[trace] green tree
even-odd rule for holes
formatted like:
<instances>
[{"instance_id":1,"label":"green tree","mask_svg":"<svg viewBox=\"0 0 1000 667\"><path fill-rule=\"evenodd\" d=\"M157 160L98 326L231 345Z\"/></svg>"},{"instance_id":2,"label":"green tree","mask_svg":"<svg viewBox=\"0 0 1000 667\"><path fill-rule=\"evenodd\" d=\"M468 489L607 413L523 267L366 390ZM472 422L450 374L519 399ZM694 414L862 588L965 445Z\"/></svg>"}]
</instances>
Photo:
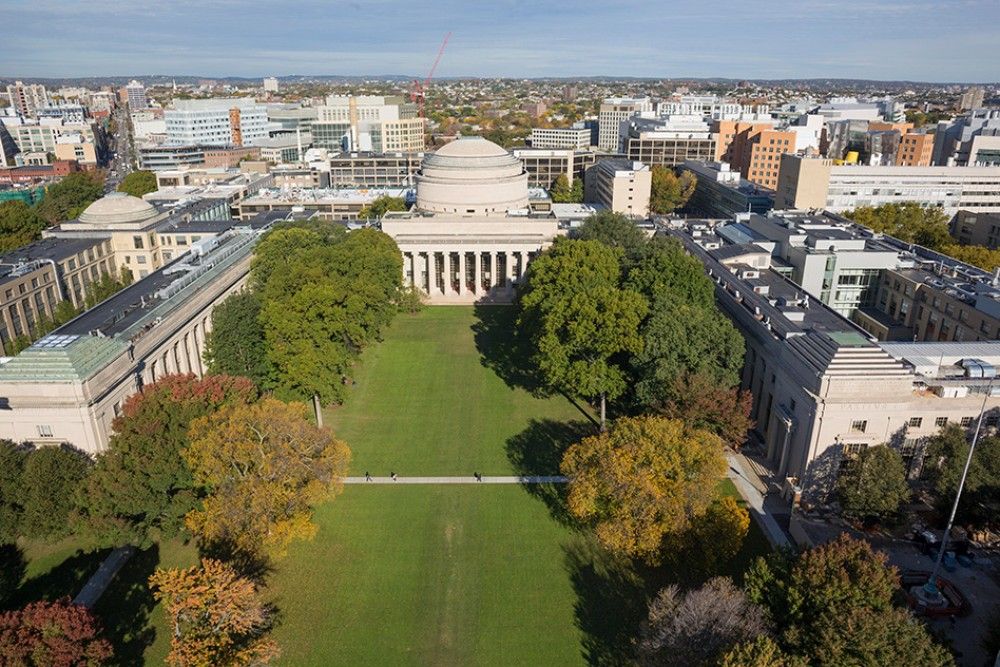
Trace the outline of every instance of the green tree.
<instances>
[{"instance_id":1,"label":"green tree","mask_svg":"<svg viewBox=\"0 0 1000 667\"><path fill-rule=\"evenodd\" d=\"M710 309L715 309L714 285L705 273L703 264L688 254L675 238L654 237L643 245L639 245L633 254L634 262L627 267L626 287L642 293L652 305L664 299L673 303L679 302L692 306Z\"/></svg>"},{"instance_id":2,"label":"green tree","mask_svg":"<svg viewBox=\"0 0 1000 667\"><path fill-rule=\"evenodd\" d=\"M550 190L550 194L554 203L578 203L583 201L583 183L581 178L575 178L571 186L568 178L565 174L561 174L555 179Z\"/></svg>"},{"instance_id":3,"label":"green tree","mask_svg":"<svg viewBox=\"0 0 1000 667\"><path fill-rule=\"evenodd\" d=\"M20 524L20 531L23 536L38 538L57 538L68 534L70 514L74 507L74 500L77 490L84 480L92 462L83 452L66 445L41 447L30 452L25 459L21 489L23 512Z\"/></svg>"},{"instance_id":4,"label":"green tree","mask_svg":"<svg viewBox=\"0 0 1000 667\"><path fill-rule=\"evenodd\" d=\"M619 288L619 252L596 241L560 239L534 261L527 274L526 285L520 299L519 326L525 327L534 352L533 360L546 384L553 389L599 401L602 430L606 420L606 402L623 394L627 385L625 372L615 360L622 354L640 352L642 343L637 330L647 310L646 302L637 292Z\"/></svg>"},{"instance_id":5,"label":"green tree","mask_svg":"<svg viewBox=\"0 0 1000 667\"><path fill-rule=\"evenodd\" d=\"M84 209L103 195L104 191L104 184L100 174L96 172L73 172L63 177L60 181L49 187L43 200L35 206L36 212L50 225L55 224L78 217Z\"/></svg>"},{"instance_id":6,"label":"green tree","mask_svg":"<svg viewBox=\"0 0 1000 667\"><path fill-rule=\"evenodd\" d=\"M725 653L719 663L719 667L809 667L809 661L801 657L787 655L774 640L767 636L761 635L751 641L738 644Z\"/></svg>"},{"instance_id":7,"label":"green tree","mask_svg":"<svg viewBox=\"0 0 1000 667\"><path fill-rule=\"evenodd\" d=\"M668 214L684 207L694 192L698 180L691 172L685 171L679 176L672 168L657 165L652 168L651 177L650 211L659 214Z\"/></svg>"},{"instance_id":8,"label":"green tree","mask_svg":"<svg viewBox=\"0 0 1000 667\"><path fill-rule=\"evenodd\" d=\"M840 473L837 483L837 490L841 505L846 515L859 518L876 517L883 520L896 515L901 505L909 499L910 493L905 474L905 466L899 453L887 446L875 446L866 449Z\"/></svg>"},{"instance_id":9,"label":"green tree","mask_svg":"<svg viewBox=\"0 0 1000 667\"><path fill-rule=\"evenodd\" d=\"M273 384L274 369L268 356L263 325L260 321L261 304L258 296L250 291L242 291L231 295L212 311L212 330L206 337L204 354L210 373L248 377L262 390L268 390Z\"/></svg>"},{"instance_id":10,"label":"green tree","mask_svg":"<svg viewBox=\"0 0 1000 667\"><path fill-rule=\"evenodd\" d=\"M584 439L567 449L559 469L570 479L567 503L570 513L577 519L593 527L598 541L609 550L630 557L639 557L651 563L659 563L664 537L686 532L695 520L705 515L717 495L717 486L727 468L719 439L711 433L690 428L680 421L648 416L616 419L608 431Z\"/></svg>"},{"instance_id":11,"label":"green tree","mask_svg":"<svg viewBox=\"0 0 1000 667\"><path fill-rule=\"evenodd\" d=\"M25 245L39 238L41 232L46 226L46 221L37 212L22 201L8 201L0 203L0 252L7 252Z\"/></svg>"},{"instance_id":12,"label":"green tree","mask_svg":"<svg viewBox=\"0 0 1000 667\"><path fill-rule=\"evenodd\" d=\"M922 622L914 617L907 609L893 608L886 610L858 607L838 616L828 613L821 617L814 630L808 636L808 653L817 667L833 667L879 665L919 665L929 667L946 667L954 665L954 659L944 647L935 643Z\"/></svg>"},{"instance_id":13,"label":"green tree","mask_svg":"<svg viewBox=\"0 0 1000 667\"><path fill-rule=\"evenodd\" d=\"M951 244L943 247L939 250L944 254L966 263L976 266L986 271L992 272L998 267L1000 267L1000 250L987 248L983 246L975 245L963 245Z\"/></svg>"},{"instance_id":14,"label":"green tree","mask_svg":"<svg viewBox=\"0 0 1000 667\"><path fill-rule=\"evenodd\" d=\"M387 212L394 211L406 211L407 207L405 199L399 197L381 196L361 208L358 214L359 219L371 220L372 219L381 219Z\"/></svg>"},{"instance_id":15,"label":"green tree","mask_svg":"<svg viewBox=\"0 0 1000 667\"><path fill-rule=\"evenodd\" d=\"M139 198L148 193L155 192L158 188L155 174L151 171L143 170L129 172L118 186L117 190Z\"/></svg>"},{"instance_id":16,"label":"green tree","mask_svg":"<svg viewBox=\"0 0 1000 667\"><path fill-rule=\"evenodd\" d=\"M1000 501L1000 436L980 437L971 463L958 509L957 520L979 526L985 525L993 519L993 510ZM927 449L927 465L925 472L933 484L939 509L946 511L952 506L970 446L965 430L956 424L951 424L929 439Z\"/></svg>"},{"instance_id":17,"label":"green tree","mask_svg":"<svg viewBox=\"0 0 1000 667\"><path fill-rule=\"evenodd\" d=\"M253 290L262 294L267 289L272 275L279 277L286 274L299 265L299 261L304 253L319 246L322 242L321 236L312 230L300 228L281 228L269 232L256 246L251 264L251 283Z\"/></svg>"},{"instance_id":18,"label":"green tree","mask_svg":"<svg viewBox=\"0 0 1000 667\"><path fill-rule=\"evenodd\" d=\"M22 516L24 511L23 502L24 495L23 484L24 467L27 456L27 449L8 440L0 440L0 545L14 542L18 536Z\"/></svg>"},{"instance_id":19,"label":"green tree","mask_svg":"<svg viewBox=\"0 0 1000 667\"><path fill-rule=\"evenodd\" d=\"M257 398L256 388L245 378L213 374L200 380L192 375L170 375L144 388L125 402L120 416L115 419L107 450L98 456L96 464L78 493L79 521L101 544L113 547L126 543L145 548L162 537L172 537L182 529L184 516L197 505L192 474L181 454L189 444L188 433L191 423L225 405L246 403Z\"/></svg>"},{"instance_id":20,"label":"green tree","mask_svg":"<svg viewBox=\"0 0 1000 667\"><path fill-rule=\"evenodd\" d=\"M633 221L623 214L605 210L589 216L577 230L576 237L582 240L597 241L607 246L620 249L623 263L627 264L637 259L643 252L647 242L646 234Z\"/></svg>"},{"instance_id":21,"label":"green tree","mask_svg":"<svg viewBox=\"0 0 1000 667\"><path fill-rule=\"evenodd\" d=\"M948 231L948 218L940 207L924 207L914 201L898 204L887 204L876 207L860 207L844 213L846 217L874 231L889 235L909 243L915 243L934 250L940 250L954 242Z\"/></svg>"}]
</instances>

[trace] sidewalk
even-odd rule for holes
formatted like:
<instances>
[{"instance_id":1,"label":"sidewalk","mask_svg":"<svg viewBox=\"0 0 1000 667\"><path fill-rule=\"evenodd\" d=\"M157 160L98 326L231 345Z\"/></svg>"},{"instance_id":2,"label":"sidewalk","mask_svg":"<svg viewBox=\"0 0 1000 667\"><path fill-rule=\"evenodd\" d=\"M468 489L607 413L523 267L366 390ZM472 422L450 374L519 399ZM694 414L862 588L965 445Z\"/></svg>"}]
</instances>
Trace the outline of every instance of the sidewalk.
<instances>
[{"instance_id":1,"label":"sidewalk","mask_svg":"<svg viewBox=\"0 0 1000 667\"><path fill-rule=\"evenodd\" d=\"M425 485L448 484L544 484L548 483L563 484L569 480L563 476L483 476L480 482L471 475L467 476L435 477L407 477L397 476L397 480L393 481L390 477L372 477L369 482L363 477L350 477L344 478L344 484L421 484Z\"/></svg>"},{"instance_id":2,"label":"sidewalk","mask_svg":"<svg viewBox=\"0 0 1000 667\"><path fill-rule=\"evenodd\" d=\"M755 472L748 470L748 466L744 466L746 459L742 455L732 452L727 452L726 456L729 467L728 475L750 508L750 513L760 526L771 545L775 548L792 546L790 539L772 514L773 509L768 508L777 498L766 496L763 491L767 489L766 485Z\"/></svg>"}]
</instances>

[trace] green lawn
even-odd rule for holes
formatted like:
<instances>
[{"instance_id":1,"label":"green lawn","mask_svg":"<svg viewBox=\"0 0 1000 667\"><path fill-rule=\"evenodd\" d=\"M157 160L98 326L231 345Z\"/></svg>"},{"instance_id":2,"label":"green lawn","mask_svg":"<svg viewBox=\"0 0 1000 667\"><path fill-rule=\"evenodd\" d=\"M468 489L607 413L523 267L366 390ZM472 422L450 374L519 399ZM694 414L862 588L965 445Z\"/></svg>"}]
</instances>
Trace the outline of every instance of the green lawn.
<instances>
[{"instance_id":1,"label":"green lawn","mask_svg":"<svg viewBox=\"0 0 1000 667\"><path fill-rule=\"evenodd\" d=\"M686 579L681 572L645 569L611 559L587 536L566 525L560 486L474 485L350 485L339 498L316 509L319 532L313 541L296 543L268 577L266 593L281 613L275 637L283 650L282 665L528 665L619 664L629 649L649 597L667 582ZM353 474L447 475L556 474L562 450L583 432L593 432L588 415L563 396L540 398L520 388L515 348L510 344L511 310L506 308L440 307L397 318L381 343L363 354L355 384L343 406L325 412L326 423L353 448ZM144 582L156 566L185 566L197 561L194 547L171 541L135 556L96 608L110 627L123 664L161 664L169 644L162 610L154 605ZM25 596L73 594L100 560L100 554L79 552L69 540L51 545L29 544ZM747 560L768 546L754 523L732 575L739 576ZM721 492L736 495L733 485L724 481Z\"/></svg>"}]
</instances>

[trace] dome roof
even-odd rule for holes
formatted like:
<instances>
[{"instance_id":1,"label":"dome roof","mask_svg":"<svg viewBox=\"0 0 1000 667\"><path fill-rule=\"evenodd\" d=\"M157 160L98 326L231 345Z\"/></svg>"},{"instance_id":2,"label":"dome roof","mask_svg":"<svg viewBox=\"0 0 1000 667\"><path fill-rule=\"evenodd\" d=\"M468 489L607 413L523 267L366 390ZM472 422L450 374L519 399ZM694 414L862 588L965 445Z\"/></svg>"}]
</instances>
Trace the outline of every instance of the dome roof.
<instances>
[{"instance_id":1,"label":"dome roof","mask_svg":"<svg viewBox=\"0 0 1000 667\"><path fill-rule=\"evenodd\" d=\"M120 192L113 192L93 202L78 218L81 223L100 224L141 222L157 216L159 213L155 207L145 200Z\"/></svg>"},{"instance_id":2,"label":"dome roof","mask_svg":"<svg viewBox=\"0 0 1000 667\"><path fill-rule=\"evenodd\" d=\"M479 136L458 137L435 152L437 156L454 157L495 157L508 156L509 152L497 144Z\"/></svg>"}]
</instances>

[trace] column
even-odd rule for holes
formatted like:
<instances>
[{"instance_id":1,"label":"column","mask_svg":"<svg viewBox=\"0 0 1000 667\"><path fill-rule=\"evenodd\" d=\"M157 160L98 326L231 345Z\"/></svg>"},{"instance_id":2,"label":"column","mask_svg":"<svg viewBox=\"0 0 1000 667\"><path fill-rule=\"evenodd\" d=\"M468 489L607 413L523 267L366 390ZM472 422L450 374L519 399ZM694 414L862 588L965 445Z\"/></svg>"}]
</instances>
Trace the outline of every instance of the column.
<instances>
[{"instance_id":1,"label":"column","mask_svg":"<svg viewBox=\"0 0 1000 667\"><path fill-rule=\"evenodd\" d=\"M202 358L203 352L203 336L199 334L199 323L196 322L192 333L192 337L194 344L194 357L196 372L199 377L203 376L205 371Z\"/></svg>"},{"instance_id":2,"label":"column","mask_svg":"<svg viewBox=\"0 0 1000 667\"><path fill-rule=\"evenodd\" d=\"M489 284L490 290L498 285L498 276L497 263L498 253L494 251L490 253L490 279Z\"/></svg>"},{"instance_id":3,"label":"column","mask_svg":"<svg viewBox=\"0 0 1000 667\"><path fill-rule=\"evenodd\" d=\"M402 255L402 273L403 285L406 286L410 283L407 282L407 270L409 262L409 253L404 252Z\"/></svg>"},{"instance_id":4,"label":"column","mask_svg":"<svg viewBox=\"0 0 1000 667\"><path fill-rule=\"evenodd\" d=\"M481 254L478 249L473 254L473 290L474 294L478 295L482 294L482 286L481 269L482 261Z\"/></svg>"},{"instance_id":5,"label":"column","mask_svg":"<svg viewBox=\"0 0 1000 667\"><path fill-rule=\"evenodd\" d=\"M454 293L452 280L453 270L451 252L446 249L443 255L443 290L445 295L450 295Z\"/></svg>"},{"instance_id":6,"label":"column","mask_svg":"<svg viewBox=\"0 0 1000 667\"><path fill-rule=\"evenodd\" d=\"M508 287L513 288L514 275L513 270L515 253L509 251L505 253L505 269L506 283Z\"/></svg>"},{"instance_id":7,"label":"column","mask_svg":"<svg viewBox=\"0 0 1000 667\"><path fill-rule=\"evenodd\" d=\"M459 251L458 268L459 277L458 292L459 295L464 295L466 286L466 254L464 250Z\"/></svg>"},{"instance_id":8,"label":"column","mask_svg":"<svg viewBox=\"0 0 1000 667\"><path fill-rule=\"evenodd\" d=\"M161 378L171 373L168 363L168 357L166 352L164 352L161 357L160 368L160 376Z\"/></svg>"},{"instance_id":9,"label":"column","mask_svg":"<svg viewBox=\"0 0 1000 667\"><path fill-rule=\"evenodd\" d=\"M518 254L520 259L519 274L519 280L523 280L525 274L527 269L528 257L528 252L524 251L520 251Z\"/></svg>"},{"instance_id":10,"label":"column","mask_svg":"<svg viewBox=\"0 0 1000 667\"><path fill-rule=\"evenodd\" d=\"M427 292L429 295L434 294L435 285L434 276L434 252L428 251L425 258Z\"/></svg>"},{"instance_id":11,"label":"column","mask_svg":"<svg viewBox=\"0 0 1000 667\"><path fill-rule=\"evenodd\" d=\"M419 285L419 277L417 271L416 253L410 252L408 255L410 267L411 281L411 285L415 287Z\"/></svg>"}]
</instances>

